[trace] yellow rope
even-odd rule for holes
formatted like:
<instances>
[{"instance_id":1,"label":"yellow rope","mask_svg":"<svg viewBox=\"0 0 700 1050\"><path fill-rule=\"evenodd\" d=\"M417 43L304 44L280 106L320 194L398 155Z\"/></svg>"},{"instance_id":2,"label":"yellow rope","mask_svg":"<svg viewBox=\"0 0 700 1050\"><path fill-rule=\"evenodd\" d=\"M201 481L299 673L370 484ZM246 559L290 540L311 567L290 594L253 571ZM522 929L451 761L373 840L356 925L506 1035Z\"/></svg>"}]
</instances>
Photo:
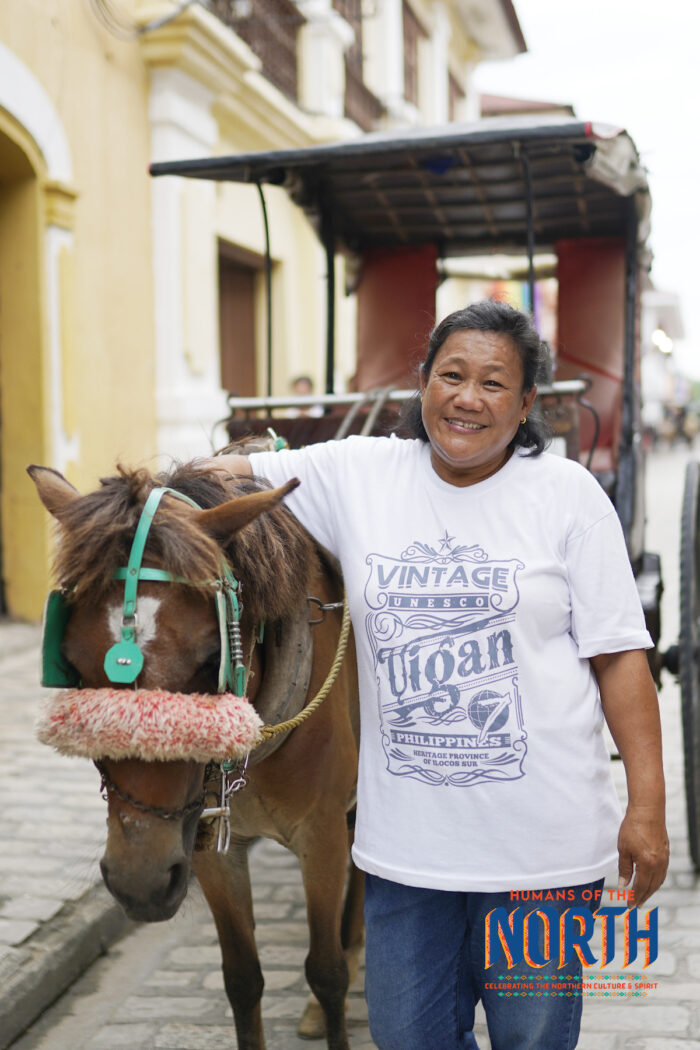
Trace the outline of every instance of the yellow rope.
<instances>
[{"instance_id":1,"label":"yellow rope","mask_svg":"<svg viewBox=\"0 0 700 1050\"><path fill-rule=\"evenodd\" d=\"M279 724L271 726L267 725L261 728L261 742L281 733L295 728L306 720L320 705L324 701L334 684L343 661L347 645L351 625L347 601L345 598L343 605L343 616L336 654L328 674L322 686L311 702L295 717Z\"/></svg>"}]
</instances>

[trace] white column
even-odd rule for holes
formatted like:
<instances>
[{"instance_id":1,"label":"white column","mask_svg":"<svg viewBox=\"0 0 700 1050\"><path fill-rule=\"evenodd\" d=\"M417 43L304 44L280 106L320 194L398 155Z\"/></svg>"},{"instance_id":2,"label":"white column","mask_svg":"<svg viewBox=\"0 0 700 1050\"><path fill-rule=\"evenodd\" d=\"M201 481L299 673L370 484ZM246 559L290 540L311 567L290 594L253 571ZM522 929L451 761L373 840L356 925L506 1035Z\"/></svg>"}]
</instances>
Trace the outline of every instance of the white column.
<instances>
[{"instance_id":1,"label":"white column","mask_svg":"<svg viewBox=\"0 0 700 1050\"><path fill-rule=\"evenodd\" d=\"M421 92L420 106L422 119L428 124L441 124L449 120L449 90L448 86L449 68L448 61L451 32L448 14L444 4L438 1L433 8L433 24L430 38L421 42L424 59L422 67L424 88Z\"/></svg>"},{"instance_id":2,"label":"white column","mask_svg":"<svg viewBox=\"0 0 700 1050\"><path fill-rule=\"evenodd\" d=\"M473 122L480 119L480 95L474 83L474 74L478 64L469 62L465 66L463 82L465 89L465 95L458 107L458 111L455 116L457 120L467 122Z\"/></svg>"},{"instance_id":3,"label":"white column","mask_svg":"<svg viewBox=\"0 0 700 1050\"><path fill-rule=\"evenodd\" d=\"M354 41L354 30L332 6L331 0L299 0L298 7L308 22L300 29L298 50L299 60L299 102L305 109L334 118L342 118L344 113L345 73L344 54Z\"/></svg>"},{"instance_id":4,"label":"white column","mask_svg":"<svg viewBox=\"0 0 700 1050\"><path fill-rule=\"evenodd\" d=\"M52 225L46 229L46 259L49 367L48 383L50 392L49 405L49 422L52 454L51 463L59 471L63 473L70 462L78 462L80 457L80 440L77 434L70 436L65 432L63 415L64 403L62 328L62 308L59 269L62 249L72 251L74 242L73 233Z\"/></svg>"},{"instance_id":5,"label":"white column","mask_svg":"<svg viewBox=\"0 0 700 1050\"><path fill-rule=\"evenodd\" d=\"M217 248L214 215L217 183L166 176L152 179L154 301L155 307L157 441L159 453L186 459L210 451L210 437L217 421L227 414L225 393L221 390L219 366ZM210 156L218 142L218 129L210 110L215 96L197 81L177 69L153 69L149 110L153 161L161 161Z\"/></svg>"}]
</instances>

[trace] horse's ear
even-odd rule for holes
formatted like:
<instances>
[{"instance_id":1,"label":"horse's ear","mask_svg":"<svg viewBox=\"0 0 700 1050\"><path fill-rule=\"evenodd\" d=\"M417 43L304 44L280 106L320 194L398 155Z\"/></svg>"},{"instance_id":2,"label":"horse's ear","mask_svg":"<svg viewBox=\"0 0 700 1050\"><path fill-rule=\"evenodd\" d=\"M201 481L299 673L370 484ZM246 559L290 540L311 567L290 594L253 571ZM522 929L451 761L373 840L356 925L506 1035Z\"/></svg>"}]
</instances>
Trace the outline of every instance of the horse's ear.
<instances>
[{"instance_id":1,"label":"horse's ear","mask_svg":"<svg viewBox=\"0 0 700 1050\"><path fill-rule=\"evenodd\" d=\"M238 532L261 514L271 509L301 483L295 477L279 488L266 490L237 497L215 508L198 512L195 518L200 527L224 546Z\"/></svg>"},{"instance_id":2,"label":"horse's ear","mask_svg":"<svg viewBox=\"0 0 700 1050\"><path fill-rule=\"evenodd\" d=\"M30 465L27 470L37 489L39 497L47 510L60 521L62 514L69 504L80 498L80 494L60 473L50 468L34 465Z\"/></svg>"}]
</instances>

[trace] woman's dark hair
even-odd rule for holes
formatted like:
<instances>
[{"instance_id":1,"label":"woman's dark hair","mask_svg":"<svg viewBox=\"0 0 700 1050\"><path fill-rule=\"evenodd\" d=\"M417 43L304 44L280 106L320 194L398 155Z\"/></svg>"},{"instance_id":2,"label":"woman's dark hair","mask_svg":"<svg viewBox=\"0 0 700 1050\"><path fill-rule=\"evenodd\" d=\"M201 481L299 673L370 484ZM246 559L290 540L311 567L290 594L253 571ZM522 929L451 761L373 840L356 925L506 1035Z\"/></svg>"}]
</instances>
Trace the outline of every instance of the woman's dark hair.
<instances>
[{"instance_id":1,"label":"woman's dark hair","mask_svg":"<svg viewBox=\"0 0 700 1050\"><path fill-rule=\"evenodd\" d=\"M549 381L551 368L548 344L541 340L530 317L502 301L483 299L452 313L442 320L431 333L426 358L419 367L419 375L427 382L437 354L449 336L456 332L472 330L502 334L510 338L519 354L523 370L523 391L529 391L539 381ZM526 422L518 427L509 447L529 448L535 456L544 451L551 437L549 429L537 411L531 411ZM417 438L428 443L429 437L423 424L420 398L418 394L404 405L397 430L402 436Z\"/></svg>"}]
</instances>

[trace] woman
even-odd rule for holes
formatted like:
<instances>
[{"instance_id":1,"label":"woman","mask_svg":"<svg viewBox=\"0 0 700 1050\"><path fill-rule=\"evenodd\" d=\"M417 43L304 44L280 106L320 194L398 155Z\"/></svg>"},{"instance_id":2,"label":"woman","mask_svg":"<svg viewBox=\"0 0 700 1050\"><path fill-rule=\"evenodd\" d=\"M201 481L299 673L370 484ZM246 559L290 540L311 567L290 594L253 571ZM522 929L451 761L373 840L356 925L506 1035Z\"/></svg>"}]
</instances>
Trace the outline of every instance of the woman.
<instances>
[{"instance_id":1,"label":"woman","mask_svg":"<svg viewBox=\"0 0 700 1050\"><path fill-rule=\"evenodd\" d=\"M483 1000L493 1050L568 1050L578 1042L581 996L514 998L499 996L497 979L507 962L485 966L484 921L492 909L518 907L517 892L544 890L558 912L581 904L594 910L604 876L617 862L621 886L631 885L639 906L662 884L668 860L658 706L644 651L650 644L617 515L596 480L579 464L544 453L543 432L531 417L543 347L528 317L502 303L483 301L449 316L434 330L420 376L420 399L408 414L415 438L353 438L292 451L216 460L233 472L262 474L276 486L295 475L303 482L287 501L304 525L341 560L357 645L363 715L354 860L367 874L367 992L372 1036L380 1050L455 1050L476 1046L472 1031L475 1002ZM621 821L602 734L604 715L625 765L630 802ZM536 973L580 977L581 965L575 954L561 970L555 957Z\"/></svg>"}]
</instances>

